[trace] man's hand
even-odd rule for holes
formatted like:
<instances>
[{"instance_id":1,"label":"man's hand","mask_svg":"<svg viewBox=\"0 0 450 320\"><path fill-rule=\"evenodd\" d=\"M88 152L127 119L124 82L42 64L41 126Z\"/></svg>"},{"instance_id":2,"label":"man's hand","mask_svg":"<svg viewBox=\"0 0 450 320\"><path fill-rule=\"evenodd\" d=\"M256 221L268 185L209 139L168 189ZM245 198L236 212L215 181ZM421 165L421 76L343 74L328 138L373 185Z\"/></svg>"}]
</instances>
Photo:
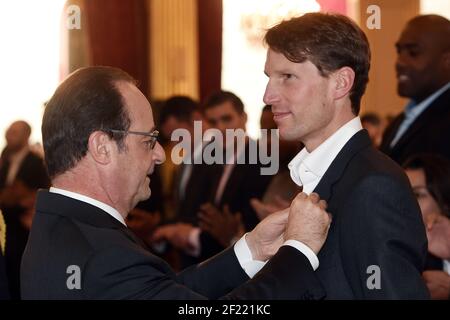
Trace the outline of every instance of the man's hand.
<instances>
[{"instance_id":1,"label":"man's hand","mask_svg":"<svg viewBox=\"0 0 450 320\"><path fill-rule=\"evenodd\" d=\"M447 300L450 295L450 276L443 271L435 270L432 270L423 272L423 277L428 288L430 292L432 299Z\"/></svg>"},{"instance_id":2,"label":"man's hand","mask_svg":"<svg viewBox=\"0 0 450 320\"><path fill-rule=\"evenodd\" d=\"M327 206L326 202L320 199L319 194L313 193L309 196L302 192L298 194L292 202L289 211L289 217L288 222L284 236L286 240L297 240L308 246L316 255L320 251L326 239L331 222L331 216L325 211Z\"/></svg>"},{"instance_id":3,"label":"man's hand","mask_svg":"<svg viewBox=\"0 0 450 320\"><path fill-rule=\"evenodd\" d=\"M246 239L247 244L252 254L253 260L265 261L269 259L277 252L281 245L285 242L284 233L289 214L289 207L287 209L271 214L257 225L251 232L247 234Z\"/></svg>"},{"instance_id":4,"label":"man's hand","mask_svg":"<svg viewBox=\"0 0 450 320\"><path fill-rule=\"evenodd\" d=\"M157 226L161 220L161 214L158 212L150 212L137 208L131 210L131 211L127 217L126 222L128 228L132 230L139 238L143 239L146 243L150 244L151 242L152 234Z\"/></svg>"},{"instance_id":5,"label":"man's hand","mask_svg":"<svg viewBox=\"0 0 450 320\"><path fill-rule=\"evenodd\" d=\"M153 235L152 240L154 242L159 242L163 240L170 242L173 246L177 248L185 251L189 251L193 249L189 241L189 237L194 228L191 224L183 223L178 223L176 224L165 225L156 229Z\"/></svg>"},{"instance_id":6,"label":"man's hand","mask_svg":"<svg viewBox=\"0 0 450 320\"><path fill-rule=\"evenodd\" d=\"M428 223L426 227L428 242L428 248L429 252L438 257L444 259L450 259L450 219L440 214L437 218Z\"/></svg>"},{"instance_id":7,"label":"man's hand","mask_svg":"<svg viewBox=\"0 0 450 320\"><path fill-rule=\"evenodd\" d=\"M285 209L289 207L289 202L283 199L277 195L275 198L275 202L273 203L264 203L260 201L260 200L256 198L252 198L250 201L250 204L257 214L259 220L262 220L269 215L275 212L284 210Z\"/></svg>"},{"instance_id":8,"label":"man's hand","mask_svg":"<svg viewBox=\"0 0 450 320\"><path fill-rule=\"evenodd\" d=\"M216 207L209 203L208 203L201 206L201 211L198 215L200 228L210 234L225 247L228 247L233 239L237 237L241 237L245 233L240 212L233 214L230 211L228 206L225 206L223 212L219 211Z\"/></svg>"}]
</instances>

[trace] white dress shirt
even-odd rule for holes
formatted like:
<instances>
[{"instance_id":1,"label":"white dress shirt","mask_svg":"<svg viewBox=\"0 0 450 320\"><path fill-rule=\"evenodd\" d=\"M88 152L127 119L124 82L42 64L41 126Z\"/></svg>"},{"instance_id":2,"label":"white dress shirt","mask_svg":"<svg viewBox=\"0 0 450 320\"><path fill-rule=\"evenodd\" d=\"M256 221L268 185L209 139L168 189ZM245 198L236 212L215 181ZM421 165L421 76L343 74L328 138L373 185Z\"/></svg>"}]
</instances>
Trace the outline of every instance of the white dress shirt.
<instances>
[{"instance_id":1,"label":"white dress shirt","mask_svg":"<svg viewBox=\"0 0 450 320\"><path fill-rule=\"evenodd\" d=\"M444 272L445 272L450 275L450 260L443 260L443 268Z\"/></svg>"},{"instance_id":2,"label":"white dress shirt","mask_svg":"<svg viewBox=\"0 0 450 320\"><path fill-rule=\"evenodd\" d=\"M183 162L180 183L178 187L179 197L180 201L185 198L186 191L186 187L191 176L194 164L199 163L198 159L201 159L203 152L203 147L204 147L203 143L198 143L200 144L195 145L192 154L187 154L183 159L182 164Z\"/></svg>"},{"instance_id":3,"label":"white dress shirt","mask_svg":"<svg viewBox=\"0 0 450 320\"><path fill-rule=\"evenodd\" d=\"M305 193L308 194L312 193L317 186L329 167L346 143L358 132L363 128L359 117L355 117L344 125L314 150L310 153L304 148L298 153L288 165L292 179L298 186L302 186Z\"/></svg>"}]
</instances>

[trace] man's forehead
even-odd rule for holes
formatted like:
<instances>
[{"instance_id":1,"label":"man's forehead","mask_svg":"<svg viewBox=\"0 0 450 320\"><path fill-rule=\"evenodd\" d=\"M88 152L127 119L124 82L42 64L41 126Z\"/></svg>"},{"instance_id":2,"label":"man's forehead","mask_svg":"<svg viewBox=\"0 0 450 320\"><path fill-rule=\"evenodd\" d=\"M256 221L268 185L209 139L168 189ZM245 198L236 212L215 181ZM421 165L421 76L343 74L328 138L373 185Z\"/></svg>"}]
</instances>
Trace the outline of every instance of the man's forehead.
<instances>
[{"instance_id":1,"label":"man's forehead","mask_svg":"<svg viewBox=\"0 0 450 320\"><path fill-rule=\"evenodd\" d=\"M399 45L418 45L423 46L438 47L439 45L444 39L442 39L442 32L434 26L429 24L423 23L409 23L402 32L396 44Z\"/></svg>"}]
</instances>

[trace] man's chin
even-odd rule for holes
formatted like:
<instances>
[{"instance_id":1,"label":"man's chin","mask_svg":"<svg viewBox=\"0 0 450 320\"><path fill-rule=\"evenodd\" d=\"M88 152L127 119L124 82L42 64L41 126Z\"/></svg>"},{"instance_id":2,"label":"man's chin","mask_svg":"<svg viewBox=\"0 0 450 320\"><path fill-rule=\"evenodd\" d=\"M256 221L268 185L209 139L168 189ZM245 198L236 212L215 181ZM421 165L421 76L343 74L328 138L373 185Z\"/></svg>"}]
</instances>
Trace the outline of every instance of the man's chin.
<instances>
[{"instance_id":1,"label":"man's chin","mask_svg":"<svg viewBox=\"0 0 450 320\"><path fill-rule=\"evenodd\" d=\"M140 194L138 198L138 202L144 201L149 199L151 195L151 191L149 187L148 190L144 191L141 193Z\"/></svg>"},{"instance_id":2,"label":"man's chin","mask_svg":"<svg viewBox=\"0 0 450 320\"><path fill-rule=\"evenodd\" d=\"M279 129L279 134L280 138L286 141L298 141L298 137L295 136L294 130L288 128L283 126L281 126L277 129Z\"/></svg>"}]
</instances>

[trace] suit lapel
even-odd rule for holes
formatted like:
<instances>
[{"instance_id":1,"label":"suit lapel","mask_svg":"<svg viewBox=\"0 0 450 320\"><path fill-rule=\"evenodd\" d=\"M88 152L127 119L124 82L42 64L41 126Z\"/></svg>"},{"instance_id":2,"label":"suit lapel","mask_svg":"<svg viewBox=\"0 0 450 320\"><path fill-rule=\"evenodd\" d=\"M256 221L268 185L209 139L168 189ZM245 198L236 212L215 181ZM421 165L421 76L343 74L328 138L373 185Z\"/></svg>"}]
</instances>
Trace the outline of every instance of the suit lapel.
<instances>
[{"instance_id":1,"label":"suit lapel","mask_svg":"<svg viewBox=\"0 0 450 320\"><path fill-rule=\"evenodd\" d=\"M370 139L366 130L361 130L354 135L345 145L331 164L315 189L314 192L319 194L322 199L328 202L332 198L333 194L333 185L339 181L343 174L347 166L353 157L362 149L369 147L371 143Z\"/></svg>"}]
</instances>

